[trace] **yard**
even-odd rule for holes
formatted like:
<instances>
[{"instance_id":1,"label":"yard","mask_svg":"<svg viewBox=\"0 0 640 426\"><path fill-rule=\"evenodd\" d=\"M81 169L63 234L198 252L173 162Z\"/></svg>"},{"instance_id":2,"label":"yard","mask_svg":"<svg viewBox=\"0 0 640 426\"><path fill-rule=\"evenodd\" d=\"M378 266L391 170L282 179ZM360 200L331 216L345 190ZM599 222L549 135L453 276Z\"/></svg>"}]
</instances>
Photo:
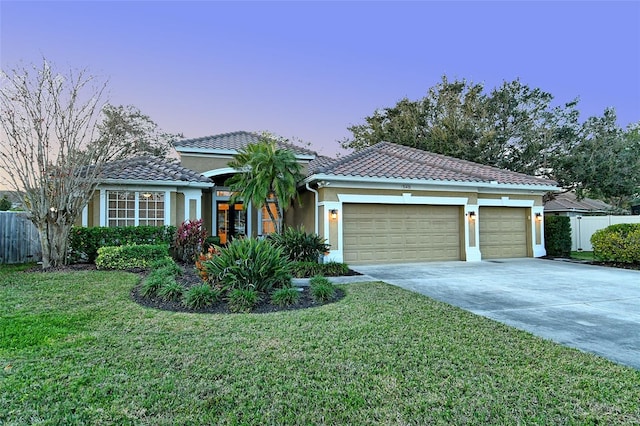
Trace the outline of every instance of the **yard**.
<instances>
[{"instance_id":1,"label":"yard","mask_svg":"<svg viewBox=\"0 0 640 426\"><path fill-rule=\"evenodd\" d=\"M166 312L144 308L131 301L129 293L140 278L131 273L94 271L43 273L26 273L6 266L0 268L0 421L4 424L386 424L640 424L640 372L576 350L567 348L410 292L381 283L354 284L344 287L348 295L338 302L312 309L264 314L213 315Z\"/></svg>"}]
</instances>

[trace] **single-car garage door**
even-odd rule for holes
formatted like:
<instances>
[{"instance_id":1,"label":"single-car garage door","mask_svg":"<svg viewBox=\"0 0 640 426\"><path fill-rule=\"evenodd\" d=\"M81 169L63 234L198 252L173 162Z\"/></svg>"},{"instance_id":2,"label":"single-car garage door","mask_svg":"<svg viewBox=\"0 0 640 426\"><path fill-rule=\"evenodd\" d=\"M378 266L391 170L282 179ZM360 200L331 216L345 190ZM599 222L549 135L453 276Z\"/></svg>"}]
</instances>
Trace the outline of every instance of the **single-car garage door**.
<instances>
[{"instance_id":1,"label":"single-car garage door","mask_svg":"<svg viewBox=\"0 0 640 426\"><path fill-rule=\"evenodd\" d=\"M401 262L447 260L460 260L460 206L405 205L365 204L343 204L343 231L344 259L345 263Z\"/></svg>"},{"instance_id":2,"label":"single-car garage door","mask_svg":"<svg viewBox=\"0 0 640 426\"><path fill-rule=\"evenodd\" d=\"M522 208L492 207L481 207L479 217L480 250L483 259L527 257L527 215L528 209Z\"/></svg>"}]
</instances>

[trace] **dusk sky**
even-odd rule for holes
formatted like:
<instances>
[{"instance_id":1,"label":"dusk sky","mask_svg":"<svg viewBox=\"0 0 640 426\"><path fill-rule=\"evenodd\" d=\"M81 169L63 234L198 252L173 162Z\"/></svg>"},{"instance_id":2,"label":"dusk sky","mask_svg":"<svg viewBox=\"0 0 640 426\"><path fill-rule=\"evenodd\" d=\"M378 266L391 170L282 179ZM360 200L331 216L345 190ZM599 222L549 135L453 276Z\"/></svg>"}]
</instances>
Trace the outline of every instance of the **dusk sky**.
<instances>
[{"instance_id":1,"label":"dusk sky","mask_svg":"<svg viewBox=\"0 0 640 426\"><path fill-rule=\"evenodd\" d=\"M109 101L113 104L135 105L167 131L197 137L238 130L267 131L308 142L319 152L331 156L340 151L338 141L350 135L346 127L360 123L377 108L393 106L400 98L419 99L446 74L450 79L461 78L493 88L505 80L520 79L523 83L553 93L557 105L578 97L582 120L602 113L606 107L615 107L621 127L640 120L640 1L569 2L233 2L111 1L107 2L11 1L0 0L0 63L3 69L26 63L40 64L44 56L60 69L85 68L109 81Z\"/></svg>"}]
</instances>

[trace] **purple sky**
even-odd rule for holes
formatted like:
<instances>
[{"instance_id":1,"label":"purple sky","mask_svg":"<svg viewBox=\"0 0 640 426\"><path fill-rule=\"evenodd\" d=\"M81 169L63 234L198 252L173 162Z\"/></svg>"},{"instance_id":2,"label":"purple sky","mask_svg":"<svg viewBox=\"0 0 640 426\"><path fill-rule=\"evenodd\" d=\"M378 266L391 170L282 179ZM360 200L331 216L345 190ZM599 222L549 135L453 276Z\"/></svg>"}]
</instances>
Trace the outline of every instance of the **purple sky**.
<instances>
[{"instance_id":1,"label":"purple sky","mask_svg":"<svg viewBox=\"0 0 640 426\"><path fill-rule=\"evenodd\" d=\"M60 68L85 68L109 80L110 103L136 105L168 132L181 132L187 137L197 137L238 130L268 131L290 138L294 137L311 143L313 149L330 156L340 151L338 141L348 136L347 126L360 123L377 108L392 106L402 98L423 98L428 88L439 82L442 75L483 83L489 88L519 77L523 83L551 92L558 104L580 97L581 118L602 114L605 107L615 107L621 126L640 121L640 1L615 2L293 2L75 2L0 1L0 63L3 69L22 63L39 63L43 56Z\"/></svg>"}]
</instances>

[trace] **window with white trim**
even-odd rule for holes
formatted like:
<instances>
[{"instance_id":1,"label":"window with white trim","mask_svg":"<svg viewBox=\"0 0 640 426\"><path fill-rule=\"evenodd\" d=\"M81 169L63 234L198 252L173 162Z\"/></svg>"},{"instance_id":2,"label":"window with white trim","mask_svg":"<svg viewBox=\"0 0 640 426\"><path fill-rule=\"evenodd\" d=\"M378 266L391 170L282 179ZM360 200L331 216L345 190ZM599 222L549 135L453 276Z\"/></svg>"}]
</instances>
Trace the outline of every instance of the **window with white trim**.
<instances>
[{"instance_id":1,"label":"window with white trim","mask_svg":"<svg viewBox=\"0 0 640 426\"><path fill-rule=\"evenodd\" d=\"M155 226L160 226L165 224L165 192L161 191L107 191L107 223L109 227L146 225Z\"/></svg>"}]
</instances>

